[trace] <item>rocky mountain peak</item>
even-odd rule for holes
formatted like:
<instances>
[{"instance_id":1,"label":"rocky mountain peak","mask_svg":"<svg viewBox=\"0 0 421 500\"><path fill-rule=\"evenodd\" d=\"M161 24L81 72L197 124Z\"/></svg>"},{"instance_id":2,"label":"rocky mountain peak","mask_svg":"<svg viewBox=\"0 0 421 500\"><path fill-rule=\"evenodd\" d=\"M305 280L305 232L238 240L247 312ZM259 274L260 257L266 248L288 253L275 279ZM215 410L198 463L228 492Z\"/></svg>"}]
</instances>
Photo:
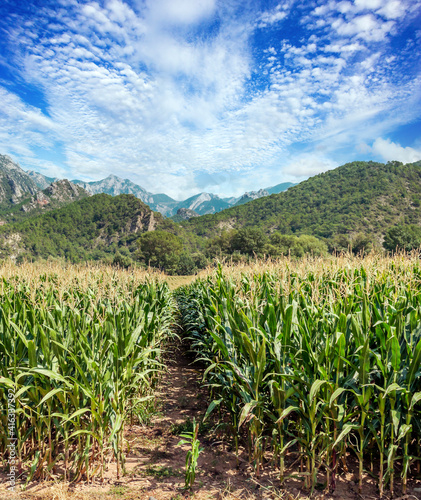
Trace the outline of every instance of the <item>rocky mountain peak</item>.
<instances>
[{"instance_id":1,"label":"rocky mountain peak","mask_svg":"<svg viewBox=\"0 0 421 500\"><path fill-rule=\"evenodd\" d=\"M269 195L268 191L264 189L260 189L257 191L253 191L247 192L240 198L236 204L236 205L240 205L259 198L264 197Z\"/></svg>"},{"instance_id":2,"label":"rocky mountain peak","mask_svg":"<svg viewBox=\"0 0 421 500\"><path fill-rule=\"evenodd\" d=\"M43 191L49 197L61 202L73 201L90 195L87 191L80 186L76 185L72 183L66 179L61 179L54 182Z\"/></svg>"},{"instance_id":3,"label":"rocky mountain peak","mask_svg":"<svg viewBox=\"0 0 421 500\"><path fill-rule=\"evenodd\" d=\"M24 198L37 193L40 190L26 172L21 169L19 165L6 155L0 155L0 203L12 205L19 203Z\"/></svg>"},{"instance_id":4,"label":"rocky mountain peak","mask_svg":"<svg viewBox=\"0 0 421 500\"><path fill-rule=\"evenodd\" d=\"M65 179L61 179L55 181L42 191L37 192L30 200L30 201L22 206L23 212L28 212L36 209L55 208L81 199L91 195L81 187L76 185Z\"/></svg>"},{"instance_id":5,"label":"rocky mountain peak","mask_svg":"<svg viewBox=\"0 0 421 500\"><path fill-rule=\"evenodd\" d=\"M194 217L199 217L200 215L196 212L193 210L186 208L181 208L177 210L176 215L180 217L181 219L186 220L187 220Z\"/></svg>"}]
</instances>

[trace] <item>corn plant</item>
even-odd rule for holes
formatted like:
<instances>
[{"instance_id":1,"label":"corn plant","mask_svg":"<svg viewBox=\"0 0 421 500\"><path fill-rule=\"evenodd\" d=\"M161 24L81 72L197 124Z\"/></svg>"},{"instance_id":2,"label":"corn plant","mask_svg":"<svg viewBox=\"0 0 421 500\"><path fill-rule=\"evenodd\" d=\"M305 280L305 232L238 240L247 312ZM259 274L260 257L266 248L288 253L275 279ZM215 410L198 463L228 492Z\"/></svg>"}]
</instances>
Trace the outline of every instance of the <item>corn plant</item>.
<instances>
[{"instance_id":1,"label":"corn plant","mask_svg":"<svg viewBox=\"0 0 421 500\"><path fill-rule=\"evenodd\" d=\"M397 256L393 259L379 259L325 261L318 267L318 262L299 263L294 269L290 261L258 271L224 270L221 266L211 275L177 291L176 296L191 347L201 361L208 364L204 374L212 399L206 416L218 409L220 417L229 418L234 447L238 452L239 442L243 445L258 476L264 462L264 455L270 453L278 467L281 481L285 474L285 460L290 452L298 455L301 465L299 474L309 490L313 490L320 479L320 471L325 471L325 485L333 491L340 469L346 469L349 453L354 454L358 461L359 490L362 490L364 472L369 460L366 450L379 450L379 491L382 495L387 486L393 494L396 487L397 463L402 455L401 484L405 493L412 466L419 468L419 449L421 370L421 273L418 257Z\"/></svg>"},{"instance_id":2,"label":"corn plant","mask_svg":"<svg viewBox=\"0 0 421 500\"><path fill-rule=\"evenodd\" d=\"M199 423L196 423L195 418L193 418L193 428L191 432L187 431L179 435L184 439L179 441L178 446L187 445L190 447L186 455L186 460L185 465L186 469L185 474L185 489L191 489L194 483L196 476L198 459L201 452L204 451L204 448L200 446L200 442L198 438L199 427Z\"/></svg>"},{"instance_id":3,"label":"corn plant","mask_svg":"<svg viewBox=\"0 0 421 500\"><path fill-rule=\"evenodd\" d=\"M112 457L116 460L118 477L125 471L124 442L125 425L139 407L152 398L158 375L162 370L161 351L165 341L171 333L174 309L174 303L167 286L161 281L134 280L125 273L112 270L88 270L83 278L76 272L74 276L49 274L29 278L21 275L2 279L0 298L0 356L2 360L0 377L0 401L5 409L6 389L13 386L16 396L17 440L16 448L20 469L26 469L27 480L51 477L60 462L64 466L64 479L77 481L84 477L88 481L96 476L103 478L107 460ZM7 459L7 443L6 414L2 412L0 423L0 456Z\"/></svg>"}]
</instances>

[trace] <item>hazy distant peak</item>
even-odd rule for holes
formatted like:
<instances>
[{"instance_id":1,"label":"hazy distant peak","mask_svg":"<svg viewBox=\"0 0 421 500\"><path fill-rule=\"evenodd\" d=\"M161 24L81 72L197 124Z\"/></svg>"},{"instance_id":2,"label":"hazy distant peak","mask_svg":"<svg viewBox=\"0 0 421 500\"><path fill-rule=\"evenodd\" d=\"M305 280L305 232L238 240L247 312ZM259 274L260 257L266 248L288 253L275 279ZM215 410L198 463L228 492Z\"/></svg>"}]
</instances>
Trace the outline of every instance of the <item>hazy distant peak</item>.
<instances>
[{"instance_id":1,"label":"hazy distant peak","mask_svg":"<svg viewBox=\"0 0 421 500\"><path fill-rule=\"evenodd\" d=\"M43 190L44 189L45 189L54 182L58 180L57 178L48 177L40 173L33 170L28 170L27 173L38 187Z\"/></svg>"}]
</instances>

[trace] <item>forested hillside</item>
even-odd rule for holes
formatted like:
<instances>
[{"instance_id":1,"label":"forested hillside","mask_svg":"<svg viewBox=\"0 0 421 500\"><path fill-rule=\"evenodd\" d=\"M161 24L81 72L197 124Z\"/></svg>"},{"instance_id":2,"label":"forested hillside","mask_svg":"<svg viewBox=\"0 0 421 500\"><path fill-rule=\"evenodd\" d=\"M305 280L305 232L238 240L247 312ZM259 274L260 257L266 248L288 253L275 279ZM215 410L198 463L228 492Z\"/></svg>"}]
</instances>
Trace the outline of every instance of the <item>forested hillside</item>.
<instances>
[{"instance_id":1,"label":"forested hillside","mask_svg":"<svg viewBox=\"0 0 421 500\"><path fill-rule=\"evenodd\" d=\"M37 216L31 215L0 227L0 257L11 256L18 260L31 259L63 258L72 262L100 260L127 267L137 262L143 265L156 267L172 274L192 274L216 259L246 260L254 257L290 255L298 258L305 254L322 255L337 251L369 252L373 248L390 250L418 248L421 244L421 162L406 165L396 162L385 164L368 162L353 162L326 173L315 176L281 193L260 198L215 214L174 221L155 212L133 195L110 196L102 193L76 201L67 198L72 194L65 190L68 205ZM64 202L62 186L57 183L56 194ZM7 210L20 210L20 204Z\"/></svg>"},{"instance_id":2,"label":"forested hillside","mask_svg":"<svg viewBox=\"0 0 421 500\"><path fill-rule=\"evenodd\" d=\"M210 237L224 229L239 229L243 227L253 227L262 229L267 234L277 231L286 234L307 234L329 239L337 235L352 235L362 232L370 235L380 242L387 228L398 223L417 224L421 223L421 162L404 165L398 162L390 162L386 164L370 162L353 162L322 174L316 175L284 192L255 200L244 206L234 207L217 214L191 219L183 223L197 234Z\"/></svg>"},{"instance_id":3,"label":"forested hillside","mask_svg":"<svg viewBox=\"0 0 421 500\"><path fill-rule=\"evenodd\" d=\"M72 203L62 208L54 210L39 216L28 218L20 222L0 227L1 256L13 254L21 259L25 257L31 259L36 258L63 257L73 262L91 259L97 260L112 256L120 249L124 254L129 254L136 250L135 242L144 231L152 231L160 227L172 229L173 223L164 219L160 214L152 212L147 206L133 195L122 195L114 197L104 194L99 194Z\"/></svg>"}]
</instances>

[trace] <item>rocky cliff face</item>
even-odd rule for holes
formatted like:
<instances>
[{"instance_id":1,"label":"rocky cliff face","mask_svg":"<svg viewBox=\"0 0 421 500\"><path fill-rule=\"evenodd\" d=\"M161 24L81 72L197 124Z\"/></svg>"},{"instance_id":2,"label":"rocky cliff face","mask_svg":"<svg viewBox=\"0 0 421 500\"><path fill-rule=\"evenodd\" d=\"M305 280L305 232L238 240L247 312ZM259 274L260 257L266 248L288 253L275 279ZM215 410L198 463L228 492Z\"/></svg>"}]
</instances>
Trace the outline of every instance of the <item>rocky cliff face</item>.
<instances>
[{"instance_id":1,"label":"rocky cliff face","mask_svg":"<svg viewBox=\"0 0 421 500\"><path fill-rule=\"evenodd\" d=\"M247 192L239 199L235 205L240 205L259 198L264 197L269 195L268 191L264 189L259 189L261 190L255 191Z\"/></svg>"},{"instance_id":2,"label":"rocky cliff face","mask_svg":"<svg viewBox=\"0 0 421 500\"><path fill-rule=\"evenodd\" d=\"M79 186L74 184L66 179L62 179L54 182L43 191L49 198L54 199L61 203L65 203L75 201L90 195L86 190Z\"/></svg>"},{"instance_id":3,"label":"rocky cliff face","mask_svg":"<svg viewBox=\"0 0 421 500\"><path fill-rule=\"evenodd\" d=\"M199 217L200 215L196 212L193 210L185 208L181 208L177 210L176 216L182 220L187 220L194 217Z\"/></svg>"},{"instance_id":4,"label":"rocky cliff face","mask_svg":"<svg viewBox=\"0 0 421 500\"><path fill-rule=\"evenodd\" d=\"M47 208L50 209L60 207L72 202L76 201L91 195L81 187L74 184L65 179L55 181L42 191L37 192L30 200L30 201L22 206L22 211L29 212L38 209L43 209Z\"/></svg>"},{"instance_id":5,"label":"rocky cliff face","mask_svg":"<svg viewBox=\"0 0 421 500\"><path fill-rule=\"evenodd\" d=\"M40 190L24 170L21 169L19 165L13 162L11 158L5 155L0 155L0 204L5 205L14 205L26 198L32 195L36 195Z\"/></svg>"},{"instance_id":6,"label":"rocky cliff face","mask_svg":"<svg viewBox=\"0 0 421 500\"><path fill-rule=\"evenodd\" d=\"M127 179L122 179L114 175L109 175L108 177L99 181L87 182L76 180L72 180L72 183L80 186L88 192L92 194L98 194L103 193L115 196L121 194L132 194L146 203L152 201L153 195L140 186L139 186Z\"/></svg>"},{"instance_id":7,"label":"rocky cliff face","mask_svg":"<svg viewBox=\"0 0 421 500\"><path fill-rule=\"evenodd\" d=\"M28 176L32 179L37 186L39 188L43 190L47 188L49 185L58 180L57 178L48 177L44 175L34 171L30 170L31 171L27 171Z\"/></svg>"},{"instance_id":8,"label":"rocky cliff face","mask_svg":"<svg viewBox=\"0 0 421 500\"><path fill-rule=\"evenodd\" d=\"M204 192L177 203L179 204L175 207L175 211L181 208L185 208L194 211L200 215L210 214L215 213L230 207L230 205L216 195L209 193Z\"/></svg>"}]
</instances>

